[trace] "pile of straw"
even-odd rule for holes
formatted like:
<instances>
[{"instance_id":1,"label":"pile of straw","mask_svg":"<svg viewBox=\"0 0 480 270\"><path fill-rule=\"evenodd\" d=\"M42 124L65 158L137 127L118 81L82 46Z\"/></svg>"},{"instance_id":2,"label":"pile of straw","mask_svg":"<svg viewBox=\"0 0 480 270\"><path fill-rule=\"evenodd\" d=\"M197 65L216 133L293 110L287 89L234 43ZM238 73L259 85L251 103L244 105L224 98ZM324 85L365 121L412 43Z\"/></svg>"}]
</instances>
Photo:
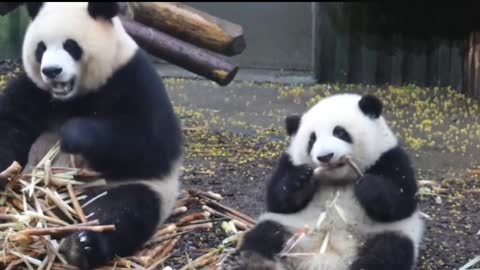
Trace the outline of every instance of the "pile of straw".
<instances>
[{"instance_id":1,"label":"pile of straw","mask_svg":"<svg viewBox=\"0 0 480 270\"><path fill-rule=\"evenodd\" d=\"M88 201L82 193L85 188L106 184L104 180L97 173L83 169L51 166L60 151L58 142L36 166L31 172L22 174L20 165L15 162L6 170L0 174L0 181L7 181L6 188L0 196L0 238L2 245L0 249L0 268L4 269L73 270L77 268L68 264L58 250L61 243L61 237L78 230L107 231L116 229L114 225L101 225L95 220L89 221L83 210L84 205L91 204L95 197ZM220 203L221 195L210 192L188 190L182 192L177 202L176 209L169 220L176 219L176 222L168 222L160 227L156 234L144 245L143 249L133 256L125 258L116 258L107 266L97 268L99 269L170 269L167 263L170 257L178 255L177 247L185 236L196 233L200 230L211 230L218 219L222 218L221 226L229 236L220 247L213 247L194 260L187 260L181 270L192 269L217 268L218 264L227 253L226 247L234 245L241 232L252 228L256 224L253 219ZM197 204L201 210L193 213L188 208L192 203ZM54 213L54 209L60 210L67 218L61 219Z\"/></svg>"}]
</instances>

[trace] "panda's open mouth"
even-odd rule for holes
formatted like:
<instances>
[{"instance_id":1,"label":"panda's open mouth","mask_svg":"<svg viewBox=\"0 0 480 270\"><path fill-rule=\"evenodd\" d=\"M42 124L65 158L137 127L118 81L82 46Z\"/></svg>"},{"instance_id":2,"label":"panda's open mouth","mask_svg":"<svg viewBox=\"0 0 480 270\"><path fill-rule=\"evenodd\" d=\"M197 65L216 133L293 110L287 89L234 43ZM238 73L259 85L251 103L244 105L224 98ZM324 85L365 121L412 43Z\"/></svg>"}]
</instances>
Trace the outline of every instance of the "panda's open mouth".
<instances>
[{"instance_id":1,"label":"panda's open mouth","mask_svg":"<svg viewBox=\"0 0 480 270\"><path fill-rule=\"evenodd\" d=\"M51 83L52 94L57 97L61 97L66 96L72 92L74 88L75 78L73 78L65 82L54 81L52 82Z\"/></svg>"}]
</instances>

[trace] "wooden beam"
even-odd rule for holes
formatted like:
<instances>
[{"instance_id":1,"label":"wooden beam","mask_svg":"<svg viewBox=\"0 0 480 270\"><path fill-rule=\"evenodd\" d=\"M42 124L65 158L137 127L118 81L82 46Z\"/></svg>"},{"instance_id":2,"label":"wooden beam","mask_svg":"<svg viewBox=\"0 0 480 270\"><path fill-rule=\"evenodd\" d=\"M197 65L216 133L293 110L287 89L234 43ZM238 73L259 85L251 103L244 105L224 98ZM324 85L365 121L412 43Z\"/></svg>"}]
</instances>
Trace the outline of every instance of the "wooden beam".
<instances>
[{"instance_id":1,"label":"wooden beam","mask_svg":"<svg viewBox=\"0 0 480 270\"><path fill-rule=\"evenodd\" d=\"M127 2L133 12L134 20L146 25L203 48L228 56L233 56L242 53L246 47L243 31L242 27L234 23L218 18L206 13L183 4L174 2Z\"/></svg>"},{"instance_id":2,"label":"wooden beam","mask_svg":"<svg viewBox=\"0 0 480 270\"><path fill-rule=\"evenodd\" d=\"M215 82L222 86L228 85L232 81L238 70L238 67L229 63L224 60L209 53L203 50L178 39L137 22L123 17L122 22L126 30L138 44L148 52L173 64L181 67Z\"/></svg>"}]
</instances>

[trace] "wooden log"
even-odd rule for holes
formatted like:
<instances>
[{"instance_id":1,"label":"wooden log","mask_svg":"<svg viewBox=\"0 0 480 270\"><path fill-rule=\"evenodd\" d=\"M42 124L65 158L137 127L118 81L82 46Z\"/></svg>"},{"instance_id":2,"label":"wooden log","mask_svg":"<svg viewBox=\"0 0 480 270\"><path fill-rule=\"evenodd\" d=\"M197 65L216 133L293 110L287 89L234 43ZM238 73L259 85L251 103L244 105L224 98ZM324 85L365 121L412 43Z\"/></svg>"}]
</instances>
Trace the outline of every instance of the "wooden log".
<instances>
[{"instance_id":1,"label":"wooden log","mask_svg":"<svg viewBox=\"0 0 480 270\"><path fill-rule=\"evenodd\" d=\"M141 23L154 28L197 46L228 56L233 56L242 53L246 47L243 31L242 27L236 24L216 17L181 3L171 2L129 2L128 4L133 12L134 20Z\"/></svg>"},{"instance_id":2,"label":"wooden log","mask_svg":"<svg viewBox=\"0 0 480 270\"><path fill-rule=\"evenodd\" d=\"M238 71L238 67L227 62L220 58L208 53L200 48L196 47L178 39L149 27L145 26L138 22L123 18L122 23L126 30L139 45L149 53L192 72L215 82L222 86L228 85L231 82Z\"/></svg>"},{"instance_id":3,"label":"wooden log","mask_svg":"<svg viewBox=\"0 0 480 270\"><path fill-rule=\"evenodd\" d=\"M24 3L22 2L1 2L0 5L0 15L3 16L13 11L21 5Z\"/></svg>"}]
</instances>

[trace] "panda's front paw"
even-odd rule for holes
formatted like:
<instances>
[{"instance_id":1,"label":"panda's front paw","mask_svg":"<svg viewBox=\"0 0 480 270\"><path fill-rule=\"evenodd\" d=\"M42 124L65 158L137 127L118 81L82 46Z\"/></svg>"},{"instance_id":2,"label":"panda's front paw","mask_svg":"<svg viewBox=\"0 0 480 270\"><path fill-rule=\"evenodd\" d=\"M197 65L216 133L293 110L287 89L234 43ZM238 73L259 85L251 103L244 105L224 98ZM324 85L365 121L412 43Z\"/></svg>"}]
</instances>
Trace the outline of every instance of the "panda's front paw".
<instances>
[{"instance_id":1,"label":"panda's front paw","mask_svg":"<svg viewBox=\"0 0 480 270\"><path fill-rule=\"evenodd\" d=\"M106 238L107 237L98 232L86 231L80 231L82 232L73 233L65 239L61 245L59 250L65 257L69 264L73 265L83 270L91 269L105 264L114 258L110 254Z\"/></svg>"},{"instance_id":2,"label":"panda's front paw","mask_svg":"<svg viewBox=\"0 0 480 270\"><path fill-rule=\"evenodd\" d=\"M61 134L61 147L62 151L69 153L76 154L84 154L95 148L95 143L98 136L98 130L94 122L90 120L81 118L77 118L69 121L62 127Z\"/></svg>"},{"instance_id":3,"label":"panda's front paw","mask_svg":"<svg viewBox=\"0 0 480 270\"><path fill-rule=\"evenodd\" d=\"M288 187L290 191L296 191L300 189L306 185L307 184L311 183L311 181L313 174L313 169L310 167L306 165L302 165L296 167L291 171L288 183Z\"/></svg>"}]
</instances>

